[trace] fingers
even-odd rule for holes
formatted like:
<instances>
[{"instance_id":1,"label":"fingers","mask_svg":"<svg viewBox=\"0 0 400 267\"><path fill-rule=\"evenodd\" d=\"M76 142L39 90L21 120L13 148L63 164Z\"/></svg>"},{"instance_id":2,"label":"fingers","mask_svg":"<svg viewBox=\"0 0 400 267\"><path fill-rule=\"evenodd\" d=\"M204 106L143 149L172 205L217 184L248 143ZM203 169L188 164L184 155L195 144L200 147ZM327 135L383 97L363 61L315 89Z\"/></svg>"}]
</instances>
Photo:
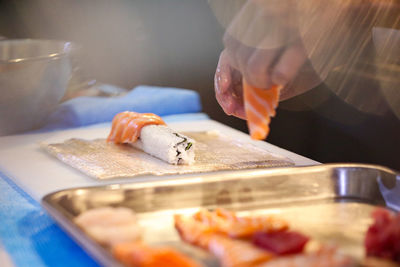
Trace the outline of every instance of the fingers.
<instances>
[{"instance_id":1,"label":"fingers","mask_svg":"<svg viewBox=\"0 0 400 267\"><path fill-rule=\"evenodd\" d=\"M236 39L227 33L226 33L223 38L225 49L226 56L231 67L232 67L239 71L242 71L242 68L247 65L247 61L252 52L251 48L246 46Z\"/></svg>"},{"instance_id":2,"label":"fingers","mask_svg":"<svg viewBox=\"0 0 400 267\"><path fill-rule=\"evenodd\" d=\"M286 86L289 82L293 80L306 60L306 53L300 43L296 43L288 47L283 53L280 57L276 64L273 68L271 75L271 79L273 84L281 85L282 86Z\"/></svg>"},{"instance_id":3,"label":"fingers","mask_svg":"<svg viewBox=\"0 0 400 267\"><path fill-rule=\"evenodd\" d=\"M234 96L230 95L216 95L216 98L218 102L224 111L227 115L231 115L239 118L244 119L246 118L244 109L243 100L242 98L239 99Z\"/></svg>"},{"instance_id":4,"label":"fingers","mask_svg":"<svg viewBox=\"0 0 400 267\"><path fill-rule=\"evenodd\" d=\"M231 73L229 61L226 51L224 50L220 55L216 71L214 78L214 82L215 90L217 94L222 94L226 92L229 88L231 84Z\"/></svg>"},{"instance_id":5,"label":"fingers","mask_svg":"<svg viewBox=\"0 0 400 267\"><path fill-rule=\"evenodd\" d=\"M221 54L214 79L216 99L227 115L232 115L244 119L245 115L243 104L242 90L241 85L242 78L241 74L230 66L226 51L223 51Z\"/></svg>"},{"instance_id":6,"label":"fingers","mask_svg":"<svg viewBox=\"0 0 400 267\"><path fill-rule=\"evenodd\" d=\"M264 1L251 0L246 2L241 10L235 17L224 35L224 44L232 67L241 72L249 84L261 88L268 88L269 84L269 79L267 78L268 68L275 56L269 49L262 49L263 39L267 38L264 34L267 18L265 18L265 5Z\"/></svg>"},{"instance_id":7,"label":"fingers","mask_svg":"<svg viewBox=\"0 0 400 267\"><path fill-rule=\"evenodd\" d=\"M304 73L304 66L307 59L307 54L300 41L295 42L286 47L282 47L278 49L258 49L246 50L245 46L240 46L232 40L229 42L231 50L226 49L222 59L230 69L228 70L229 78L222 89L229 90L237 96L241 96L241 87L239 93L234 91L236 87L232 82L232 74L238 72L230 67L234 61L235 67L240 73L240 77L234 80L241 80L242 75L250 85L259 88L268 89L274 84L283 86L282 99L289 98L302 93L312 88L311 84L316 84L310 80L310 75L301 80L301 83L292 83L302 69ZM232 104L229 108L225 103L226 112L230 114L237 115L234 110L238 108L237 101L231 100ZM226 98L231 98L231 95L227 95Z\"/></svg>"},{"instance_id":8,"label":"fingers","mask_svg":"<svg viewBox=\"0 0 400 267\"><path fill-rule=\"evenodd\" d=\"M275 50L268 50L270 51L258 49L257 48L247 61L247 65L243 69L243 75L248 83L253 86L259 88L267 89L272 86L272 82L270 74L270 69L279 53Z\"/></svg>"},{"instance_id":9,"label":"fingers","mask_svg":"<svg viewBox=\"0 0 400 267\"><path fill-rule=\"evenodd\" d=\"M226 46L225 53L226 60L230 65L241 73L251 85L260 88L268 89L272 84L272 82L269 74L270 66L274 63L281 52L281 49L269 49L251 48L244 45L226 33L224 37L225 48Z\"/></svg>"},{"instance_id":10,"label":"fingers","mask_svg":"<svg viewBox=\"0 0 400 267\"><path fill-rule=\"evenodd\" d=\"M265 31L265 26L267 23L265 16L262 6L256 11L256 17L249 26L249 30L245 36L245 40L253 46L250 53L246 54L247 58L241 60L240 65L240 69L242 72L244 77L249 84L255 87L266 89L270 88L272 85L269 73L269 69L273 62L279 55L279 50L272 45L270 40L270 36L263 36L262 32ZM238 54L242 51L239 49Z\"/></svg>"},{"instance_id":11,"label":"fingers","mask_svg":"<svg viewBox=\"0 0 400 267\"><path fill-rule=\"evenodd\" d=\"M283 101L287 99L291 98L304 93L313 88L319 85L322 81L321 77L315 71L310 61L306 60L306 61L294 79L287 84L283 90L281 90L280 96L280 100Z\"/></svg>"},{"instance_id":12,"label":"fingers","mask_svg":"<svg viewBox=\"0 0 400 267\"><path fill-rule=\"evenodd\" d=\"M234 93L233 88L229 88L233 91L227 91L224 93L216 93L216 98L218 102L224 111L227 115L232 115L242 119L245 119L245 115L244 108L243 99L242 95L238 95Z\"/></svg>"},{"instance_id":13,"label":"fingers","mask_svg":"<svg viewBox=\"0 0 400 267\"><path fill-rule=\"evenodd\" d=\"M278 60L285 48L289 45L296 34L295 26L292 23L293 8L290 1L285 1L275 0L273 5L267 4L266 0L248 0L242 7L230 24L224 36L224 42L231 66L240 71L249 84L255 87L267 89L273 85L271 74L272 67ZM277 71L276 76L278 78L287 74L290 78L294 75L291 70L284 69L282 74ZM295 64L293 72L297 73L297 65ZM287 55L290 56L292 52ZM285 65L286 59L283 63Z\"/></svg>"}]
</instances>

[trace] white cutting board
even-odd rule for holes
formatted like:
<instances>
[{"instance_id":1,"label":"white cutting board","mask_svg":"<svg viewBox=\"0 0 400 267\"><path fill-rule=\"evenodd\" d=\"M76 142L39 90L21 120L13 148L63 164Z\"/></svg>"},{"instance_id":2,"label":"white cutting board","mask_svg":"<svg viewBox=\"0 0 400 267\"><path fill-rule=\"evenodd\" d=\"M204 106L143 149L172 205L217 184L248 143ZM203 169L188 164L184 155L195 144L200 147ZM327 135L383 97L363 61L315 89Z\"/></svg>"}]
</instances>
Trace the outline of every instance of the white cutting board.
<instances>
[{"instance_id":1,"label":"white cutting board","mask_svg":"<svg viewBox=\"0 0 400 267\"><path fill-rule=\"evenodd\" d=\"M88 127L46 133L28 134L4 137L0 137L0 171L13 181L26 192L38 201L45 195L55 191L72 187L80 187L119 183L147 181L153 179L167 179L172 176L145 176L115 180L117 179L103 181L93 179L74 169L66 165L57 159L49 155L38 146L42 142L50 143L61 142L70 138L78 138L87 139L104 138L109 134L110 124L106 123ZM190 121L170 123L168 125L178 131L196 131L217 130L224 134L243 141L250 142L275 154L285 156L290 159L298 166L314 165L319 163L275 146L265 142L251 140L248 135L212 120L203 120L201 121ZM192 175L181 175L178 177L194 176Z\"/></svg>"}]
</instances>

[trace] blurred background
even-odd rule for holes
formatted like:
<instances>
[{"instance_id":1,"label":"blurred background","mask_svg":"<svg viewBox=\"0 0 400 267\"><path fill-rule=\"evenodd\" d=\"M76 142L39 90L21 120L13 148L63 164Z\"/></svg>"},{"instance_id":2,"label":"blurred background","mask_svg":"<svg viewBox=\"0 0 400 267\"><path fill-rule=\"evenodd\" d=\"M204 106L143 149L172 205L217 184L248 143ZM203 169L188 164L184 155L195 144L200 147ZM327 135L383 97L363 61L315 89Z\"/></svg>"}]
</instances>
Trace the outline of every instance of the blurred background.
<instances>
[{"instance_id":1,"label":"blurred background","mask_svg":"<svg viewBox=\"0 0 400 267\"><path fill-rule=\"evenodd\" d=\"M0 35L9 38L30 38L67 40L79 44L82 48L79 54L79 65L85 77L129 89L141 84L186 88L196 90L201 96L204 111L213 119L247 133L247 128L244 121L225 115L215 99L214 88L214 75L219 55L223 48L222 39L224 31L206 0L25 0L0 0ZM399 88L399 80L400 74L398 61L382 68L374 66L373 60L363 60L357 69L336 68L329 75L326 82L306 93L281 103L276 116L272 121L268 142L321 162L359 162L380 164L400 170L400 118L395 107L398 103L398 99L391 104L382 96L368 95L374 109L361 108L350 101L344 101L343 92L336 94L332 88L355 87L363 88L361 95L377 86L381 86L381 79L389 79L392 88ZM366 58L375 53L375 48L369 43L365 48ZM390 94L395 97L400 94Z\"/></svg>"}]
</instances>

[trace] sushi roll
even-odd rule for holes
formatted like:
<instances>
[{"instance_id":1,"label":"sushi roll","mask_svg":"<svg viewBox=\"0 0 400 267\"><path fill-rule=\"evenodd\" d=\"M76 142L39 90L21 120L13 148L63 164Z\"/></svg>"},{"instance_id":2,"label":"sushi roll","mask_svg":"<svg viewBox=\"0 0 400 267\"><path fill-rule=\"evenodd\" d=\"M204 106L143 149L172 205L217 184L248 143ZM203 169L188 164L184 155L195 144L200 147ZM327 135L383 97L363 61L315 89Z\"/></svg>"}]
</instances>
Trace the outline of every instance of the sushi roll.
<instances>
[{"instance_id":1,"label":"sushi roll","mask_svg":"<svg viewBox=\"0 0 400 267\"><path fill-rule=\"evenodd\" d=\"M194 163L195 153L195 141L192 139L173 130L167 126L159 116L149 113L142 114L134 112L130 112L126 111L118 114L113 118L112 128L107 140L118 144L126 143L151 155L172 164L177 165L185 164L189 165Z\"/></svg>"},{"instance_id":2,"label":"sushi roll","mask_svg":"<svg viewBox=\"0 0 400 267\"><path fill-rule=\"evenodd\" d=\"M177 132L166 126L160 125L150 125L143 127L140 137L137 141L130 144L133 146L144 151L149 154L165 161L171 164L179 165L180 164L190 164L194 163L194 140Z\"/></svg>"}]
</instances>

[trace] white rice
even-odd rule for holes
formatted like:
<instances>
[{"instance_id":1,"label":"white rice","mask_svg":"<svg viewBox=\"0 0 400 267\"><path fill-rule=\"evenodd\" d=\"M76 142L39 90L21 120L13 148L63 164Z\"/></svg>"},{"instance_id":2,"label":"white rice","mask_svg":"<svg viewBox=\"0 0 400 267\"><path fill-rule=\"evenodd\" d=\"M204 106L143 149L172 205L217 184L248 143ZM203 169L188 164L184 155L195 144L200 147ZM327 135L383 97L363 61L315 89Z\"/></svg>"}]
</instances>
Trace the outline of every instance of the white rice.
<instances>
[{"instance_id":1,"label":"white rice","mask_svg":"<svg viewBox=\"0 0 400 267\"><path fill-rule=\"evenodd\" d=\"M142 150L147 153L171 164L178 165L185 164L189 165L194 163L195 159L195 141L188 137L178 133L166 126L162 125L149 125L142 128L140 136L136 142L131 144L134 147Z\"/></svg>"}]
</instances>

